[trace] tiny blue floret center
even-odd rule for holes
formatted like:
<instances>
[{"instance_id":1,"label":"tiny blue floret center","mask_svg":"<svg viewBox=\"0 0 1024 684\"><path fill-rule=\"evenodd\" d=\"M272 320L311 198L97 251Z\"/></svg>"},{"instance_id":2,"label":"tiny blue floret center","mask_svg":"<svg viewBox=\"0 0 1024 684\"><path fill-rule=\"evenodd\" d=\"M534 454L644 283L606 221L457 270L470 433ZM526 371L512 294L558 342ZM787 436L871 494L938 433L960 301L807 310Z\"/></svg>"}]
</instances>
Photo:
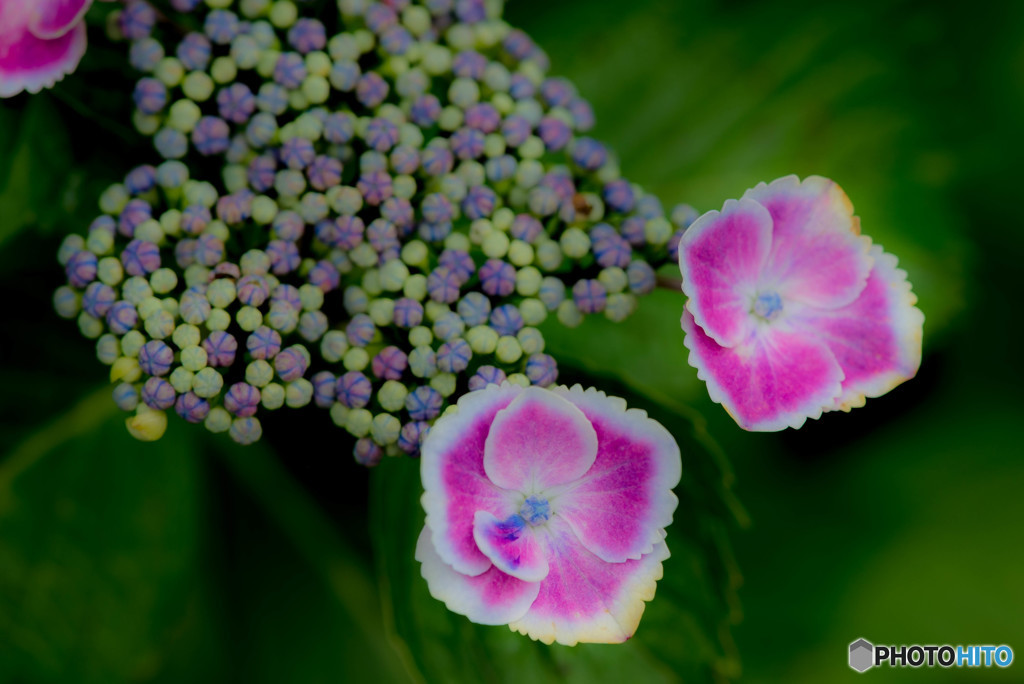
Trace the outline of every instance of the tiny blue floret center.
<instances>
[{"instance_id":1,"label":"tiny blue floret center","mask_svg":"<svg viewBox=\"0 0 1024 684\"><path fill-rule=\"evenodd\" d=\"M770 321L777 317L783 307L781 298L776 292L768 292L759 295L755 301L754 306L754 313L759 317L765 320Z\"/></svg>"},{"instance_id":2,"label":"tiny blue floret center","mask_svg":"<svg viewBox=\"0 0 1024 684\"><path fill-rule=\"evenodd\" d=\"M547 521L550 515L550 505L547 499L531 496L526 498L520 510L519 514L525 521L531 525L538 525Z\"/></svg>"}]
</instances>

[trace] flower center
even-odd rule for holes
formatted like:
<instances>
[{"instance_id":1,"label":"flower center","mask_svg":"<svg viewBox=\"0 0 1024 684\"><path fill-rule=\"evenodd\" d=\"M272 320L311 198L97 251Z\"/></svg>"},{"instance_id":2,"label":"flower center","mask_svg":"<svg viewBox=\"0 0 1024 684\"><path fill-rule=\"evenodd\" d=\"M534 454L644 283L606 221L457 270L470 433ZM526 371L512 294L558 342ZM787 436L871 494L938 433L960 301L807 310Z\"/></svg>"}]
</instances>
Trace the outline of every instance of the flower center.
<instances>
[{"instance_id":1,"label":"flower center","mask_svg":"<svg viewBox=\"0 0 1024 684\"><path fill-rule=\"evenodd\" d=\"M759 317L767 321L775 320L783 308L781 297L775 292L769 292L758 295L754 303L753 312Z\"/></svg>"},{"instance_id":2,"label":"flower center","mask_svg":"<svg viewBox=\"0 0 1024 684\"><path fill-rule=\"evenodd\" d=\"M534 496L530 496L525 499L520 510L519 515L529 524L535 526L547 521L550 515L550 505L547 499Z\"/></svg>"}]
</instances>

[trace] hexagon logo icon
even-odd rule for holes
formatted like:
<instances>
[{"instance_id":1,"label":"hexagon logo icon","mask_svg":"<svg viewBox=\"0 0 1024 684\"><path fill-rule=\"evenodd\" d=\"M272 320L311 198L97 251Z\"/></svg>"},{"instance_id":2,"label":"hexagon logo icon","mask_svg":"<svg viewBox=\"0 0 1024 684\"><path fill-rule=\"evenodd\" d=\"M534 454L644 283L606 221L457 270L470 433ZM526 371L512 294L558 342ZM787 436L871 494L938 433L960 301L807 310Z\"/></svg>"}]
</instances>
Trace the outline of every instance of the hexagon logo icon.
<instances>
[{"instance_id":1,"label":"hexagon logo icon","mask_svg":"<svg viewBox=\"0 0 1024 684\"><path fill-rule=\"evenodd\" d=\"M873 645L865 639L861 638L849 645L849 666L853 669L862 673L873 666Z\"/></svg>"}]
</instances>

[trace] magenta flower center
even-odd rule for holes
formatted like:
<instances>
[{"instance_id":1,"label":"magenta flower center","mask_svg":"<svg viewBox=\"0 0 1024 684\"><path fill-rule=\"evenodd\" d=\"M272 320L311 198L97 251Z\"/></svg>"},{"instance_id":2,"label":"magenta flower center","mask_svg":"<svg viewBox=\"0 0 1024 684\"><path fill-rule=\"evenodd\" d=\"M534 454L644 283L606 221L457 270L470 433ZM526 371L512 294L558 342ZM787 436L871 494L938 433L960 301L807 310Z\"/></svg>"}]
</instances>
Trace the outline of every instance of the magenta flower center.
<instances>
[{"instance_id":1,"label":"magenta flower center","mask_svg":"<svg viewBox=\"0 0 1024 684\"><path fill-rule=\"evenodd\" d=\"M529 496L525 500L520 509L519 514L529 525L535 526L546 522L550 516L550 505L547 499L535 496Z\"/></svg>"},{"instance_id":2,"label":"magenta flower center","mask_svg":"<svg viewBox=\"0 0 1024 684\"><path fill-rule=\"evenodd\" d=\"M782 310L783 306L780 296L775 292L766 292L758 295L754 303L753 309L753 313L760 318L766 321L771 321L778 317Z\"/></svg>"}]
</instances>

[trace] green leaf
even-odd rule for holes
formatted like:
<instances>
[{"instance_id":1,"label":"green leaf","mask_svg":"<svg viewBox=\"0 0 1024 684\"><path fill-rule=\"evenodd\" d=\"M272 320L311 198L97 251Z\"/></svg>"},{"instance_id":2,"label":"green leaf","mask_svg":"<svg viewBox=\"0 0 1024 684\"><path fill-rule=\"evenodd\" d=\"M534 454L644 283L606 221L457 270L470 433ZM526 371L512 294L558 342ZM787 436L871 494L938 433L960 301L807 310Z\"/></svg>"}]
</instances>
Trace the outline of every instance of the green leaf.
<instances>
[{"instance_id":1,"label":"green leaf","mask_svg":"<svg viewBox=\"0 0 1024 684\"><path fill-rule=\"evenodd\" d=\"M664 565L664 575L634 637L622 645L546 646L502 627L481 626L451 612L430 596L413 556L416 540L425 520L419 500L422 493L418 463L405 459L387 459L372 474L370 523L384 608L393 637L417 668L420 679L427 682L616 681L689 682L720 681L738 674L738 665L728 629L740 616L735 592L740 580L725 533L743 513L728 492L732 478L701 424L661 408L651 413L672 431L682 448L685 476L677 491L681 503L666 539L672 556ZM655 409L620 385L604 383L601 388L627 397L632 406Z\"/></svg>"},{"instance_id":2,"label":"green leaf","mask_svg":"<svg viewBox=\"0 0 1024 684\"><path fill-rule=\"evenodd\" d=\"M114 416L107 389L90 396L15 448L0 464L0 643L4 644L0 667L0 681L44 681L107 682L143 678L160 666L162 650L187 611L196 581L196 558L200 526L197 498L200 483L189 432L173 429L157 444L140 444L127 435L122 417Z\"/></svg>"},{"instance_id":3,"label":"green leaf","mask_svg":"<svg viewBox=\"0 0 1024 684\"><path fill-rule=\"evenodd\" d=\"M17 142L9 147L0 147L0 216L5 217L0 223L0 246L25 226L38 224L47 229L53 228L62 210L63 194L68 191L72 176L71 155L67 131L48 96L38 96L30 99L21 112L3 108L0 122L12 125L10 139Z\"/></svg>"},{"instance_id":4,"label":"green leaf","mask_svg":"<svg viewBox=\"0 0 1024 684\"><path fill-rule=\"evenodd\" d=\"M615 323L599 315L587 316L579 327L569 329L550 316L540 328L545 340L545 350L562 364L567 363L594 373L610 373L640 392L653 391L685 402L703 396L706 390L686 361L688 352L683 345L683 334L679 323L685 298L682 293L659 289L640 299L637 311L624 323Z\"/></svg>"},{"instance_id":5,"label":"green leaf","mask_svg":"<svg viewBox=\"0 0 1024 684\"><path fill-rule=\"evenodd\" d=\"M411 677L386 638L377 591L367 558L362 557L310 495L285 470L274 453L263 443L242 448L222 437L206 441L206 455L222 463L231 475L223 514L227 517L220 539L225 549L220 586L232 609L223 617L231 633L244 644L246 658L234 668L237 676L246 681L331 682L342 681L409 682Z\"/></svg>"}]
</instances>

